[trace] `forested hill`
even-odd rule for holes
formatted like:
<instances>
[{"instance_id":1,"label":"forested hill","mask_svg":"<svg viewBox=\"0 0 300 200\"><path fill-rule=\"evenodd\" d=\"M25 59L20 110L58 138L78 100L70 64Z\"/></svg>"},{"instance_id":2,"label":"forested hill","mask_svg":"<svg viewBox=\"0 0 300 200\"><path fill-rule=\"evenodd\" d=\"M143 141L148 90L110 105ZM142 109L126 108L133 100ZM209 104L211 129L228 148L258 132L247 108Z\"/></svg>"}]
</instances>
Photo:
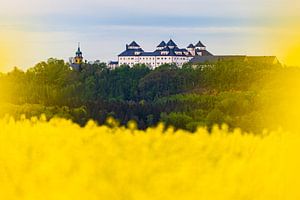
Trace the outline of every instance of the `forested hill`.
<instances>
[{"instance_id":1,"label":"forested hill","mask_svg":"<svg viewBox=\"0 0 300 200\"><path fill-rule=\"evenodd\" d=\"M25 113L28 117L45 113L47 117L60 116L69 118L82 125L89 119L94 119L100 123L104 123L108 117L115 117L121 124L125 124L130 120L137 121L139 128L145 128L156 124L160 121L173 126L194 131L198 125L204 125L210 127L214 124L228 123L230 127L240 127L248 131L260 131L260 124L262 111L263 103L268 101L268 95L261 96L262 88L267 88L272 84L277 85L280 78L270 81L270 77L282 77L286 74L300 74L299 70L294 68L285 68L279 65L269 65L264 63L227 61L203 65L196 65L186 64L181 69L173 65L163 65L153 71L143 65L137 65L132 68L124 66L111 70L104 63L91 65L85 64L80 72L72 70L69 65L62 60L50 59L48 61L39 63L25 72L16 68L9 73L0 75L2 98L2 108L18 118L21 113Z\"/></svg>"}]
</instances>

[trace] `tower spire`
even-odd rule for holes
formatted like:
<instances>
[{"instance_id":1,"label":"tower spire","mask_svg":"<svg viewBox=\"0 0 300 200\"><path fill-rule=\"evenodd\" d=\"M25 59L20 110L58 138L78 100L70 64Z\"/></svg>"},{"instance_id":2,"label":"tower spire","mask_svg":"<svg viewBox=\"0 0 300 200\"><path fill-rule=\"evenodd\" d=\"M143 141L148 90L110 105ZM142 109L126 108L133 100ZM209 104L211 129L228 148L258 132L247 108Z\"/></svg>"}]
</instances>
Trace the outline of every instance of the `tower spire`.
<instances>
[{"instance_id":1,"label":"tower spire","mask_svg":"<svg viewBox=\"0 0 300 200\"><path fill-rule=\"evenodd\" d=\"M76 53L75 59L75 63L77 64L81 64L83 60L82 51L81 53L80 46L80 42L78 42L78 49Z\"/></svg>"}]
</instances>

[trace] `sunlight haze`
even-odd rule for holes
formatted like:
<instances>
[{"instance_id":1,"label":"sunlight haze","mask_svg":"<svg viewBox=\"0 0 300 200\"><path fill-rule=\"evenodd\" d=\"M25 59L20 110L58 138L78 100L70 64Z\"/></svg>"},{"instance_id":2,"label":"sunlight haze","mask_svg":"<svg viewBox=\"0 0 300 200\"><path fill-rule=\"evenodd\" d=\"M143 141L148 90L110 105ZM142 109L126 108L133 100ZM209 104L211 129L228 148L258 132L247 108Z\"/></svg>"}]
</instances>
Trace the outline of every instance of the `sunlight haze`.
<instances>
[{"instance_id":1,"label":"sunlight haze","mask_svg":"<svg viewBox=\"0 0 300 200\"><path fill-rule=\"evenodd\" d=\"M158 1L160 0L136 0L127 1L117 0L106 1L100 0L81 0L77 1L65 0L29 0L25 1L17 0L6 1L1 0L0 14L1 60L1 70L9 70L14 66L18 66L24 69L31 67L38 62L51 57L61 58L67 61L69 57L73 56L77 46L77 42L81 42L84 56L87 60L100 60L104 62L116 59L118 54L124 49L126 43L136 40L146 50L153 50L160 41L172 38L180 47L185 47L190 43L194 43L201 40L213 54L270 55L275 55L284 63L290 65L296 65L300 63L297 53L300 47L299 40L300 31L298 27L300 23L300 3L294 0L283 1L283 0L245 1L231 0L225 1L219 0L207 1L189 0L185 1L173 0Z\"/></svg>"}]
</instances>

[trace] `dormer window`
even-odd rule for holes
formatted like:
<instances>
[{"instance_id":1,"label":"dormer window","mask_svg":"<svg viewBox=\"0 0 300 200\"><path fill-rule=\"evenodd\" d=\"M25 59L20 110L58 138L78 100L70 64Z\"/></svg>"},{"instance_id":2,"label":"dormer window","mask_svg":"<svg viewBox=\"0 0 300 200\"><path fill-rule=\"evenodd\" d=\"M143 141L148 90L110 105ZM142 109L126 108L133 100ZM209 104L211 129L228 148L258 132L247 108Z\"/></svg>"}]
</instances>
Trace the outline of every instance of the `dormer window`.
<instances>
[{"instance_id":1,"label":"dormer window","mask_svg":"<svg viewBox=\"0 0 300 200\"><path fill-rule=\"evenodd\" d=\"M177 48L177 46L171 38L170 40L167 44L167 45L170 49L174 49L176 46Z\"/></svg>"},{"instance_id":2,"label":"dormer window","mask_svg":"<svg viewBox=\"0 0 300 200\"><path fill-rule=\"evenodd\" d=\"M206 50L206 46L204 45L203 44L200 40L195 46L196 49L199 50Z\"/></svg>"},{"instance_id":3,"label":"dormer window","mask_svg":"<svg viewBox=\"0 0 300 200\"><path fill-rule=\"evenodd\" d=\"M202 56L202 52L198 52L196 53L200 56Z\"/></svg>"},{"instance_id":4,"label":"dormer window","mask_svg":"<svg viewBox=\"0 0 300 200\"><path fill-rule=\"evenodd\" d=\"M128 46L128 49L132 49L132 50L136 49L140 49L140 47L132 46Z\"/></svg>"},{"instance_id":5,"label":"dormer window","mask_svg":"<svg viewBox=\"0 0 300 200\"><path fill-rule=\"evenodd\" d=\"M132 50L137 49L135 50L141 49L140 45L139 45L134 41L130 44L125 46L127 46L127 49L131 49Z\"/></svg>"},{"instance_id":6,"label":"dormer window","mask_svg":"<svg viewBox=\"0 0 300 200\"><path fill-rule=\"evenodd\" d=\"M206 50L206 47L196 47L197 50Z\"/></svg>"}]
</instances>

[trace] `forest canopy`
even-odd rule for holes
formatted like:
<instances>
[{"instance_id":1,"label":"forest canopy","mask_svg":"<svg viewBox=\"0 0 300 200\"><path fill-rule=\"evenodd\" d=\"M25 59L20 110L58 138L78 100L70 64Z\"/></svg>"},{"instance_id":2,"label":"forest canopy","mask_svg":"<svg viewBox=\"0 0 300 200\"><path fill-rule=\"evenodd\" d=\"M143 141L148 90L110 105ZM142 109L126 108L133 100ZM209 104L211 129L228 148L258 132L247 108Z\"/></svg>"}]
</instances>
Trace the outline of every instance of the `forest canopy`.
<instances>
[{"instance_id":1,"label":"forest canopy","mask_svg":"<svg viewBox=\"0 0 300 200\"><path fill-rule=\"evenodd\" d=\"M289 103L281 97L288 88L299 86L297 79L300 75L300 69L265 63L237 61L231 60L214 63L196 64L186 64L180 68L175 65L163 65L153 70L144 65L136 65L131 68L125 65L114 69L109 69L105 63L89 64L83 64L80 71L72 70L68 63L61 60L51 58L44 62L39 63L25 72L15 67L10 73L0 75L1 91L1 116L8 112L17 118L24 114L28 117L46 114L48 119L56 116L68 118L83 126L90 119L94 119L100 124L104 124L109 116L118 120L121 124L125 125L131 120L135 120L139 128L143 129L155 125L160 121L169 126L194 131L200 126L211 127L215 124L228 124L230 128L239 127L246 131L261 132L263 128L275 129L281 126L291 128L282 118L289 113L276 106Z\"/></svg>"}]
</instances>

